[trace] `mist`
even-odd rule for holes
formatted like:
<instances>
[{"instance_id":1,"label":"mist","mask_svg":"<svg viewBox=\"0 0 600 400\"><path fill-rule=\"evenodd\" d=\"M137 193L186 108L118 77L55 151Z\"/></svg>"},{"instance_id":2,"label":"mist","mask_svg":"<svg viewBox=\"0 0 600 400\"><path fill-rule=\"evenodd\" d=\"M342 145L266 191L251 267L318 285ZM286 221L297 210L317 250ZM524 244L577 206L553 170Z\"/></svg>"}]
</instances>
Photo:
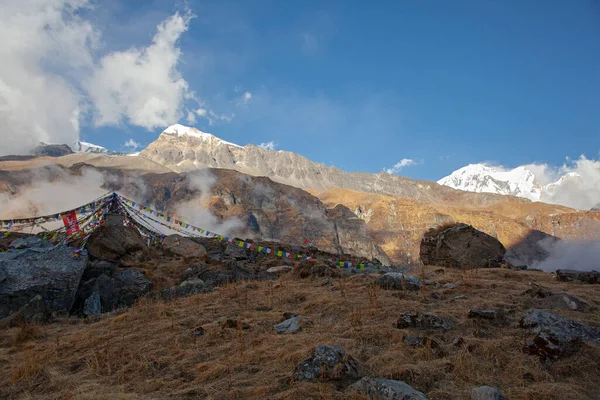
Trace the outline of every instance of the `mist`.
<instances>
[{"instance_id":1,"label":"mist","mask_svg":"<svg viewBox=\"0 0 600 400\"><path fill-rule=\"evenodd\" d=\"M211 212L206 205L212 195L212 189L216 182L216 177L207 169L203 169L187 174L189 188L200 192L200 195L186 202L182 203L176 207L175 212L181 219L187 223L206 230L226 236L231 236L241 229L245 227L245 224L237 218L229 218L222 220Z\"/></svg>"},{"instance_id":2,"label":"mist","mask_svg":"<svg viewBox=\"0 0 600 400\"><path fill-rule=\"evenodd\" d=\"M531 267L543 270L547 272L554 272L558 269L570 269L586 271L590 271L595 270L600 271L600 240L556 240L549 238L539 242L540 246L549 253L548 257L544 260L533 264Z\"/></svg>"}]
</instances>

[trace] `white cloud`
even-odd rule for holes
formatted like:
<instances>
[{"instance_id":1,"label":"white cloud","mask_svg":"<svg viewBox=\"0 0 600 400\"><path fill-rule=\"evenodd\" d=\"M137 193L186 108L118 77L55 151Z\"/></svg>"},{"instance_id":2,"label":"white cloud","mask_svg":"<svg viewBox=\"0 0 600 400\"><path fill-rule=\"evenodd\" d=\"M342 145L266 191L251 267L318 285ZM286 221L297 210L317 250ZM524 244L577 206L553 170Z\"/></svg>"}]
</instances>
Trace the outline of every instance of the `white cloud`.
<instances>
[{"instance_id":1,"label":"white cloud","mask_svg":"<svg viewBox=\"0 0 600 400\"><path fill-rule=\"evenodd\" d=\"M95 109L95 121L97 125L105 125L118 124L124 121L150 129L166 126L176 122L183 117L182 107L185 99L193 99L194 95L190 92L188 84L176 68L182 52L177 46L177 42L182 34L187 30L192 14L175 14L159 24L151 45L146 48L137 48L109 53L102 58L87 87Z\"/></svg>"},{"instance_id":2,"label":"white cloud","mask_svg":"<svg viewBox=\"0 0 600 400\"><path fill-rule=\"evenodd\" d=\"M249 92L245 92L243 95L242 100L244 104L247 104L252 98L252 94Z\"/></svg>"},{"instance_id":3,"label":"white cloud","mask_svg":"<svg viewBox=\"0 0 600 400\"><path fill-rule=\"evenodd\" d=\"M539 184L543 185L547 185L555 182L565 175L570 174L570 176L562 180L560 184L549 186L542 196L541 201L570 207L578 209L588 210L596 205L600 204L600 160L589 159L582 155L574 161L567 158L565 163L559 167L553 167L546 164L533 164L525 165L526 168L533 172Z\"/></svg>"},{"instance_id":4,"label":"white cloud","mask_svg":"<svg viewBox=\"0 0 600 400\"><path fill-rule=\"evenodd\" d=\"M89 0L37 0L33 1L3 0L0 9L0 60L0 124L3 128L0 134L0 155L26 153L41 141L48 143L75 143L79 138L80 124L88 121L90 115L97 126L127 123L151 129L161 128L187 117L185 103L200 103L178 69L182 54L178 44L179 37L187 30L192 16L189 12L174 14L159 24L150 44L145 47L132 48L122 51L100 51L101 30L90 21L83 18L82 11L91 8ZM214 112L213 121L229 121L232 117Z\"/></svg>"},{"instance_id":5,"label":"white cloud","mask_svg":"<svg viewBox=\"0 0 600 400\"><path fill-rule=\"evenodd\" d=\"M134 151L138 149L141 145L140 143L135 141L134 139L130 138L124 143L124 147L128 148L129 150Z\"/></svg>"},{"instance_id":6,"label":"white cloud","mask_svg":"<svg viewBox=\"0 0 600 400\"><path fill-rule=\"evenodd\" d=\"M268 142L265 142L258 145L258 147L260 147L264 149L270 150L274 150L276 149L276 145L273 140Z\"/></svg>"},{"instance_id":7,"label":"white cloud","mask_svg":"<svg viewBox=\"0 0 600 400\"><path fill-rule=\"evenodd\" d=\"M41 141L48 143L75 143L79 136L79 114L82 107L81 97L72 81L78 78L93 65L91 52L97 41L98 33L90 23L78 17L77 12L88 5L87 1L81 0L26 1L14 0L3 0L0 9L0 35L2 43L0 49L0 124L3 128L0 135L3 144L0 148L0 155L6 154L25 153Z\"/></svg>"},{"instance_id":8,"label":"white cloud","mask_svg":"<svg viewBox=\"0 0 600 400\"><path fill-rule=\"evenodd\" d=\"M207 114L207 110L202 108L200 108L196 110L196 114L200 116L205 117Z\"/></svg>"},{"instance_id":9,"label":"white cloud","mask_svg":"<svg viewBox=\"0 0 600 400\"><path fill-rule=\"evenodd\" d=\"M186 120L188 124L195 124L196 122L196 117L193 111L188 111L187 115Z\"/></svg>"},{"instance_id":10,"label":"white cloud","mask_svg":"<svg viewBox=\"0 0 600 400\"><path fill-rule=\"evenodd\" d=\"M383 170L389 174L393 174L397 173L402 169L406 167L411 166L416 164L416 162L411 159L405 158L400 161L400 162L396 163L393 167L388 169Z\"/></svg>"}]
</instances>

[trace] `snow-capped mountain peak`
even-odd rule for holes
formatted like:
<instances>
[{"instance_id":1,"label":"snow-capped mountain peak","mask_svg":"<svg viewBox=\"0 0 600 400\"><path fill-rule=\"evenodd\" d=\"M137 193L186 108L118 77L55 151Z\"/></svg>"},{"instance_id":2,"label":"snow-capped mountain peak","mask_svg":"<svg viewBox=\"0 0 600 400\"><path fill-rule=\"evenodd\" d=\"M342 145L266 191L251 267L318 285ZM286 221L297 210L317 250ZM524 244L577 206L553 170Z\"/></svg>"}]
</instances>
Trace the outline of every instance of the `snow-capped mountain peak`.
<instances>
[{"instance_id":1,"label":"snow-capped mountain peak","mask_svg":"<svg viewBox=\"0 0 600 400\"><path fill-rule=\"evenodd\" d=\"M170 126L163 131L163 134L176 135L179 137L183 137L187 136L189 137L198 138L205 142L209 142L215 144L222 144L241 148L242 146L223 140L209 133L203 132L194 127L188 127L180 124L176 124Z\"/></svg>"},{"instance_id":2,"label":"snow-capped mountain peak","mask_svg":"<svg viewBox=\"0 0 600 400\"><path fill-rule=\"evenodd\" d=\"M471 164L467 166L455 171L450 175L439 180L439 184L466 191L510 195L527 198L533 201L539 201L542 193L542 186L537 183L534 173L524 167L519 167L509 170L499 167L490 166L485 164Z\"/></svg>"},{"instance_id":3,"label":"snow-capped mountain peak","mask_svg":"<svg viewBox=\"0 0 600 400\"><path fill-rule=\"evenodd\" d=\"M109 150L101 146L100 146L86 142L81 141L77 141L74 145L71 146L74 152L97 153L109 153Z\"/></svg>"}]
</instances>

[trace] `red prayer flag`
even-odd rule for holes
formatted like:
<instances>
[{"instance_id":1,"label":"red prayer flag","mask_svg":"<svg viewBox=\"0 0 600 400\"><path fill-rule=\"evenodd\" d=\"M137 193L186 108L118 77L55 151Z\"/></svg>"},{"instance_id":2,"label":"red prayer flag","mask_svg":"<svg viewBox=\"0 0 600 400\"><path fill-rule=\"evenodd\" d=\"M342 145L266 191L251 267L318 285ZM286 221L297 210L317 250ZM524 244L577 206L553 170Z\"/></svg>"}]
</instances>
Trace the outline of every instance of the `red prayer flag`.
<instances>
[{"instance_id":1,"label":"red prayer flag","mask_svg":"<svg viewBox=\"0 0 600 400\"><path fill-rule=\"evenodd\" d=\"M66 234L68 235L72 235L76 233L80 230L77 220L76 212L74 210L64 214L62 214L63 223L67 229Z\"/></svg>"},{"instance_id":2,"label":"red prayer flag","mask_svg":"<svg viewBox=\"0 0 600 400\"><path fill-rule=\"evenodd\" d=\"M307 244L309 241L307 238L304 240L304 244Z\"/></svg>"}]
</instances>

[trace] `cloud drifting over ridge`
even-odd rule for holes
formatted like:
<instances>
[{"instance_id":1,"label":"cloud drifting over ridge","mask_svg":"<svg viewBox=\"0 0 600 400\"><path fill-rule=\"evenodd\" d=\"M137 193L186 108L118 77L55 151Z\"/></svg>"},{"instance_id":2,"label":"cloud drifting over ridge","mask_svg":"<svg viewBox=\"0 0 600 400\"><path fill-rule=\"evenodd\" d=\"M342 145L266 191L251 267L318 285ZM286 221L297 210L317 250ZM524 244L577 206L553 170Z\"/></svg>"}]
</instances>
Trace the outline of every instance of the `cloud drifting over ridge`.
<instances>
[{"instance_id":1,"label":"cloud drifting over ridge","mask_svg":"<svg viewBox=\"0 0 600 400\"><path fill-rule=\"evenodd\" d=\"M192 16L189 12L182 14L177 12L160 23L150 45L146 47L97 54L102 31L80 15L92 6L88 0L43 0L34 2L14 0L5 0L0 8L0 34L4 43L0 47L0 123L4 128L0 136L4 143L0 150L0 155L26 153L39 142L72 144L78 140L80 121L91 116L97 126L119 124L125 122L151 129L176 122L184 116L185 101L197 101L195 95L177 69L181 56L177 41L187 29Z\"/></svg>"},{"instance_id":2,"label":"cloud drifting over ridge","mask_svg":"<svg viewBox=\"0 0 600 400\"><path fill-rule=\"evenodd\" d=\"M410 166L417 164L414 160L406 158L403 158L400 162L396 163L393 167L388 169L384 169L384 173L385 172L389 174L393 174L397 173L404 168Z\"/></svg>"}]
</instances>

